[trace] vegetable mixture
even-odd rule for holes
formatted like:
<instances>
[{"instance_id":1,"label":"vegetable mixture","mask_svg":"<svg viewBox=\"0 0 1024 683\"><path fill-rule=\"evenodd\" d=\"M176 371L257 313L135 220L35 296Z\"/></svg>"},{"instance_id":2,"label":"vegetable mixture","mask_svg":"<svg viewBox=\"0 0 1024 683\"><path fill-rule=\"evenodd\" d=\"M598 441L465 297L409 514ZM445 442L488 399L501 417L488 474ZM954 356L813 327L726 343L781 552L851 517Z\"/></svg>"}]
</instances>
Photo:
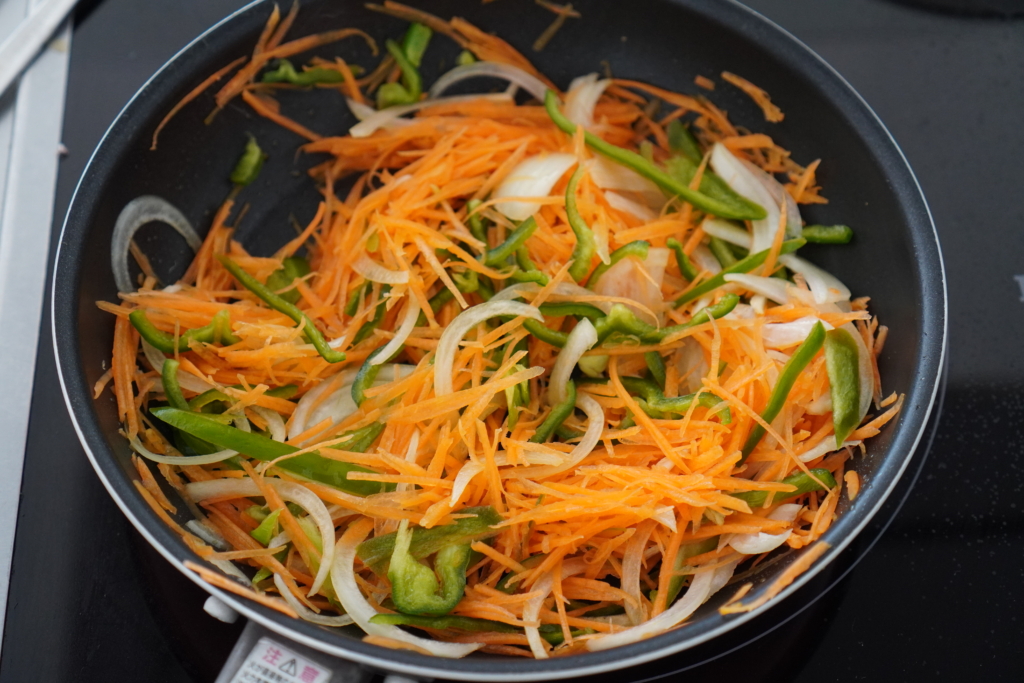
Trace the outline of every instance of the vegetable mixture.
<instances>
[{"instance_id":1,"label":"vegetable mixture","mask_svg":"<svg viewBox=\"0 0 1024 683\"><path fill-rule=\"evenodd\" d=\"M111 258L122 301L99 305L116 316L112 367L96 386L97 398L110 382L138 472L138 491L209 567L189 564L208 581L295 617L332 628L356 623L369 642L454 658L482 651L539 658L624 645L674 628L730 582L739 588L722 612L752 610L779 592L829 547L820 539L832 523L843 485L852 500L860 483L845 463L899 411L902 397L883 398L876 362L887 332L837 278L797 255L806 242L842 245L854 236L848 226L803 225L799 205L827 203L814 179L818 161L801 167L767 135L738 128L709 100L611 76L583 75L562 92L508 43L457 18L448 21L391 2L377 9L411 22L405 34L386 41L376 66L317 58L297 67L304 52L339 41L376 42L352 28L285 41L296 12L274 10L250 58L234 62L207 79L161 121L152 143L178 110L227 77L214 97L218 110L239 96L252 110L306 139L300 150L321 160L309 174L323 196L313 219L273 255L253 255L234 236L266 156L257 138L248 138L231 178L234 187L201 240L179 209L152 195L128 204L115 227ZM343 136L325 138L282 114L278 101L295 88L334 88L359 121ZM161 287L132 235L153 219L172 225L197 253L179 282ZM756 601L744 603L745 579L770 554L783 547L804 551ZM462 49L455 66L427 89L419 67L443 39ZM734 74L723 74L777 122L784 116L764 91ZM448 97L445 90L469 78L498 90ZM129 277L129 251L143 274Z\"/></svg>"}]
</instances>

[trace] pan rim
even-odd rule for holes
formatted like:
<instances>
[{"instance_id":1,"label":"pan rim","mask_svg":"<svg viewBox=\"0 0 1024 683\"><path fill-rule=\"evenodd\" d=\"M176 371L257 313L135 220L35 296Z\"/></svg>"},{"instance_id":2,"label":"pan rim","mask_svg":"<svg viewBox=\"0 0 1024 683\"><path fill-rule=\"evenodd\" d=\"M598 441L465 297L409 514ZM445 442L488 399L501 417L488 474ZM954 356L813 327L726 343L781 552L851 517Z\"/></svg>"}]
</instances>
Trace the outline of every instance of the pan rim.
<instances>
[{"instance_id":1,"label":"pan rim","mask_svg":"<svg viewBox=\"0 0 1024 683\"><path fill-rule=\"evenodd\" d=\"M879 140L870 147L877 158L895 163L885 174L899 177L910 188L898 200L910 223L910 234L924 242L923 266L919 278L923 294L922 335L917 358L919 377L910 390L926 390L911 420L901 424L889 453L913 431L904 459L884 490L874 492L872 506L856 518L857 523L812 567L761 609L731 618L694 636L680 638L678 632L663 634L647 641L598 653L536 661L448 660L367 645L358 640L329 642L311 634L324 632L301 622L294 622L210 585L184 566L185 559L196 559L167 527L154 525L155 515L126 487L119 487L105 467L117 466L90 430L97 431L87 409L80 415L82 376L76 335L62 334L56 321L73 319L79 308L73 292L59 286L63 271L62 258L72 246L67 240L79 203L79 196L95 168L106 162L101 156L109 137L130 120L133 108L179 60L235 18L268 3L263 0L255 0L222 19L175 54L136 93L122 109L93 152L72 197L60 234L53 274L51 308L53 342L62 394L78 437L99 478L125 516L153 547L192 581L240 613L281 636L334 656L399 673L464 680L545 680L607 672L641 664L700 645L747 622L785 600L820 573L870 522L898 483L922 439L939 391L947 348L948 308L945 271L934 221L916 176L890 132L856 90L829 64L785 29L735 0L707 3L696 0L667 0L674 4L721 21L743 17L751 25L770 30L755 43L772 43L772 49L798 54L804 65L802 73L818 87L832 86L827 99L847 99L835 105L844 113L859 113L874 130L857 130L863 137L871 133ZM755 40L746 24L736 30L748 40ZM931 326L938 327L941 334L935 339ZM929 292L928 285L939 287Z\"/></svg>"}]
</instances>

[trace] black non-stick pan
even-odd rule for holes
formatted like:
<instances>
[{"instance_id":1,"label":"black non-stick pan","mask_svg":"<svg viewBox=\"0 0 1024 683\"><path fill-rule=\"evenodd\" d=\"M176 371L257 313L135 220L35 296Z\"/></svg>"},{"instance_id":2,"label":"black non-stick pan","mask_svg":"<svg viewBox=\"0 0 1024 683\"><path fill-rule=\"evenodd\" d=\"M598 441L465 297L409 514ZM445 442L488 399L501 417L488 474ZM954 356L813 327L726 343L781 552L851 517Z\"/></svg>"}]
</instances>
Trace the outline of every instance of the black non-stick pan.
<instances>
[{"instance_id":1,"label":"black non-stick pan","mask_svg":"<svg viewBox=\"0 0 1024 683\"><path fill-rule=\"evenodd\" d=\"M610 68L613 73L679 91L693 91L693 77L733 71L766 89L787 116L781 124L766 124L759 110L738 90L721 87L711 96L739 125L769 134L803 163L821 157L819 176L830 203L805 209L807 222L846 223L856 228L855 242L845 247L806 248L808 256L847 283L856 296L870 296L872 309L891 329L879 366L886 390L907 395L900 417L868 444L867 454L852 461L864 485L854 504L844 502L825 539L833 547L806 573L763 610L786 598L841 552L881 505L900 476L920 438L936 393L946 334L945 284L939 246L923 196L900 150L869 107L838 74L792 36L741 5L725 0L576 0L583 18L570 20L542 53L529 48L551 17L528 1L433 0L414 4L443 17L460 16L511 41L561 87L577 75ZM237 237L254 254L270 254L290 237L292 218L303 224L312 217L318 196L304 171L316 160L295 153L301 139L233 104L205 126L203 120L213 107L211 94L202 96L178 115L163 133L158 151L148 150L154 128L170 107L211 73L250 51L272 7L269 2L256 2L211 28L164 66L124 108L93 155L72 201L61 237L53 287L54 342L66 401L80 438L100 478L133 524L164 557L199 582L182 562L199 560L137 495L128 445L120 435L115 402L108 392L94 401L91 388L109 364L114 320L94 304L117 299L110 263L111 230L122 207L138 195L158 194L177 206L203 231L229 189L228 175L249 133L257 134L271 158L246 200L251 206ZM716 609L729 591L711 600L685 626L643 642L612 650L538 661L479 655L452 661L362 643L358 629L338 631L298 621L199 583L249 618L290 639L343 658L410 675L471 680L521 680L562 678L623 668L695 646L750 619L753 615L721 616ZM406 25L351 0L306 0L291 35L301 35L338 27L359 27L379 39L400 35ZM283 100L285 112L324 135L343 134L355 121L335 91L290 92ZM137 236L165 283L182 275L192 254L170 229L151 226ZM459 48L439 37L424 66L427 83L452 64ZM370 64L365 44L349 41L324 48L319 54ZM765 569L756 579L755 596L796 558L795 553Z\"/></svg>"}]
</instances>

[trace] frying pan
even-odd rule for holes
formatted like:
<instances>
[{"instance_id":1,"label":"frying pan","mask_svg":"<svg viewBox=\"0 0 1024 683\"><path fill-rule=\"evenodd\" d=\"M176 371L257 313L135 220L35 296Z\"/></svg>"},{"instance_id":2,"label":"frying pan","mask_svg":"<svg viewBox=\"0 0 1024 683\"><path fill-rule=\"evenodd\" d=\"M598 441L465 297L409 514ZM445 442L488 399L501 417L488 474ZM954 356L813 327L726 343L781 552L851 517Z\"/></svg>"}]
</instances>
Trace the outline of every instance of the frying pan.
<instances>
[{"instance_id":1,"label":"frying pan","mask_svg":"<svg viewBox=\"0 0 1024 683\"><path fill-rule=\"evenodd\" d=\"M237 105L230 105L207 126L202 121L214 106L209 92L184 109L164 131L157 151L148 151L154 128L171 106L215 70L250 51L272 7L268 2L254 2L214 26L174 57L144 85L115 120L91 158L72 200L61 236L54 275L52 311L55 349L65 399L81 443L101 480L135 527L163 556L201 586L250 619L294 641L338 657L413 676L496 681L556 679L606 672L659 658L698 645L753 618L805 584L849 544L890 494L919 441L936 395L947 335L945 279L937 237L919 185L895 142L868 106L837 73L795 38L747 8L727 0L635 0L628 2L576 0L583 19L570 20L542 53L528 48L550 18L530 3L509 1L484 5L474 0L429 0L415 5L445 18L458 15L509 40L561 87L576 76L610 67L615 75L650 82L672 90L693 92L693 77L734 71L769 91L787 116L781 124L768 124L746 96L723 84L710 96L738 125L769 134L803 163L822 156L819 176L830 204L805 208L808 223L847 223L856 229L855 242L844 247L806 247L803 253L848 284L856 296L870 296L872 309L891 330L879 364L885 390L907 395L901 414L851 463L864 484L854 503L843 497L837 520L824 537L832 548L782 594L754 613L724 617L716 610L731 592L721 591L682 627L642 642L611 650L536 661L477 654L461 660L447 660L363 643L358 628L330 629L295 620L207 585L183 567L184 560L200 561L137 495L128 445L120 435L115 401L108 391L94 401L91 388L109 364L114 321L94 303L118 298L108 258L112 229L122 207L138 195L157 194L175 204L201 232L230 188L228 175L250 132L270 155L259 180L239 198L251 206L236 236L252 254L269 254L292 236L292 221L310 220L319 197L304 171L318 160L294 152L302 140ZM357 2L307 0L290 35L302 35L338 27L359 27L379 39L401 35L405 23L370 11ZM323 135L344 134L354 121L336 91L294 91L281 98L284 112ZM175 282L192 257L183 241L167 227L148 226L136 236L163 282ZM459 48L437 36L423 66L427 84L452 65ZM353 63L372 64L366 45L352 39L318 51L324 57L341 55ZM755 576L754 598L799 556L793 552ZM189 519L181 504L178 522Z\"/></svg>"}]
</instances>

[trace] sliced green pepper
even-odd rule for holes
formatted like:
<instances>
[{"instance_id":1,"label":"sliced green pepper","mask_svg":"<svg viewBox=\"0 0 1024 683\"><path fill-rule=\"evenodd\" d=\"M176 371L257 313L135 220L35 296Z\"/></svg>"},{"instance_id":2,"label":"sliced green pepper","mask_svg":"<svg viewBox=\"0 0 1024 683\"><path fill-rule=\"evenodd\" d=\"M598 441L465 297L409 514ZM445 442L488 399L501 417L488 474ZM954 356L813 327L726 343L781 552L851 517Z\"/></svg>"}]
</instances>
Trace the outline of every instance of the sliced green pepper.
<instances>
[{"instance_id":1,"label":"sliced green pepper","mask_svg":"<svg viewBox=\"0 0 1024 683\"><path fill-rule=\"evenodd\" d=\"M502 244L487 251L483 260L484 264L492 267L505 265L509 257L513 256L515 253L536 230L538 225L532 216L520 224L508 237Z\"/></svg>"},{"instance_id":2,"label":"sliced green pepper","mask_svg":"<svg viewBox=\"0 0 1024 683\"><path fill-rule=\"evenodd\" d=\"M303 278L311 272L308 261L302 257L288 257L283 260L281 268L273 272L268 278L266 284L267 288L276 293L283 299L292 304L296 304L301 296L298 289L294 287L295 280Z\"/></svg>"},{"instance_id":3,"label":"sliced green pepper","mask_svg":"<svg viewBox=\"0 0 1024 683\"><path fill-rule=\"evenodd\" d=\"M763 264L767 258L770 248L750 255L686 292L674 301L674 306L678 307L726 284L725 275L737 273L746 273ZM781 246L780 255L792 253L804 245L807 241L801 238L784 241Z\"/></svg>"},{"instance_id":4,"label":"sliced green pepper","mask_svg":"<svg viewBox=\"0 0 1024 683\"><path fill-rule=\"evenodd\" d=\"M466 573L470 557L470 546L466 544L453 544L445 546L436 553L433 568L424 565L410 554L412 532L405 521L397 532L395 547L390 559L388 577L392 587L392 600L400 612L413 615L440 616L448 614L462 598L465 589Z\"/></svg>"},{"instance_id":5,"label":"sliced green pepper","mask_svg":"<svg viewBox=\"0 0 1024 683\"><path fill-rule=\"evenodd\" d=\"M666 604L666 608L673 604L679 593L686 577L677 573L684 567L690 558L716 550L720 537L716 536L696 542L680 545L673 566L673 575L669 581Z\"/></svg>"},{"instance_id":6,"label":"sliced green pepper","mask_svg":"<svg viewBox=\"0 0 1024 683\"><path fill-rule=\"evenodd\" d=\"M385 295L390 292L391 286L386 284L381 287L379 299L375 305L374 316L360 327L353 339L352 344L353 346L363 341L371 335L380 325L383 321L386 314Z\"/></svg>"},{"instance_id":7,"label":"sliced green pepper","mask_svg":"<svg viewBox=\"0 0 1024 683\"><path fill-rule=\"evenodd\" d=\"M669 238L666 243L668 247L674 252L679 271L684 278L691 282L696 279L699 274L698 269L694 266L685 252L681 243L674 238Z\"/></svg>"},{"instance_id":8,"label":"sliced green pepper","mask_svg":"<svg viewBox=\"0 0 1024 683\"><path fill-rule=\"evenodd\" d=\"M706 323L712 318L719 319L731 312L739 302L739 295L731 293L725 295L716 303L700 310L688 322L662 328L657 328L639 319L634 312L623 304L614 304L608 314L594 323L600 344L615 332L637 337L644 343L657 343L680 331Z\"/></svg>"},{"instance_id":9,"label":"sliced green pepper","mask_svg":"<svg viewBox=\"0 0 1024 683\"><path fill-rule=\"evenodd\" d=\"M379 613L370 618L371 623L396 625L437 630L454 630L468 632L488 632L517 633L522 631L513 626L500 622L477 618L448 615L444 616L424 616L405 614L389 614Z\"/></svg>"},{"instance_id":10,"label":"sliced green pepper","mask_svg":"<svg viewBox=\"0 0 1024 683\"><path fill-rule=\"evenodd\" d=\"M129 320L142 337L151 345L165 354L172 354L176 352L184 352L190 350L190 342L234 344L240 342L239 338L231 333L230 322L230 315L227 310L223 309L214 315L210 323L205 326L188 330L180 334L176 344L173 336L156 328L147 317L144 309L136 309L129 314Z\"/></svg>"},{"instance_id":11,"label":"sliced green pepper","mask_svg":"<svg viewBox=\"0 0 1024 683\"><path fill-rule=\"evenodd\" d=\"M693 162L698 164L702 161L703 153L697 140L688 127L676 118L668 124L666 131L670 149L674 152L681 154Z\"/></svg>"},{"instance_id":12,"label":"sliced green pepper","mask_svg":"<svg viewBox=\"0 0 1024 683\"><path fill-rule=\"evenodd\" d=\"M783 479L782 483L796 487L794 491L784 492L775 492L773 502L780 502L813 491L824 490L821 484L830 489L836 485L835 477L826 469L822 468L810 469L810 475L801 471ZM746 501L752 509L762 507L767 500L769 491L748 491L729 494L733 497Z\"/></svg>"},{"instance_id":13,"label":"sliced green pepper","mask_svg":"<svg viewBox=\"0 0 1024 683\"><path fill-rule=\"evenodd\" d=\"M477 210L482 203L480 199L471 199L466 203L467 215L467 221L471 234L486 245L487 243L487 230L483 222L483 218Z\"/></svg>"},{"instance_id":14,"label":"sliced green pepper","mask_svg":"<svg viewBox=\"0 0 1024 683\"><path fill-rule=\"evenodd\" d=\"M372 362L384 347L382 346L371 353L366 359L356 375L351 386L351 395L353 400L358 407L366 400L365 391L372 386L382 366L381 364L374 365Z\"/></svg>"},{"instance_id":15,"label":"sliced green pepper","mask_svg":"<svg viewBox=\"0 0 1024 683\"><path fill-rule=\"evenodd\" d=\"M717 201L730 205L746 200L736 193L726 182L706 168L702 174L699 189L701 193ZM697 173L701 159L694 161L684 156L674 156L665 161L665 169L668 175L684 186L689 187Z\"/></svg>"},{"instance_id":16,"label":"sliced green pepper","mask_svg":"<svg viewBox=\"0 0 1024 683\"><path fill-rule=\"evenodd\" d=\"M566 301L541 304L539 308L543 315L549 317L558 317L573 316L579 318L587 318L593 321L605 317L605 313L599 308L593 305L587 303Z\"/></svg>"},{"instance_id":17,"label":"sliced green pepper","mask_svg":"<svg viewBox=\"0 0 1024 683\"><path fill-rule=\"evenodd\" d=\"M666 381L666 367L664 361L659 352L655 351L651 351L644 354L645 362L652 377L663 391Z\"/></svg>"},{"instance_id":18,"label":"sliced green pepper","mask_svg":"<svg viewBox=\"0 0 1024 683\"><path fill-rule=\"evenodd\" d=\"M331 363L341 362L346 359L346 354L335 350L330 347L323 335L308 316L294 305L279 296L246 272L236 263L225 256L218 256L218 259L243 287L254 293L269 306L287 316L299 325L303 325L303 333L307 340L313 345L324 360Z\"/></svg>"},{"instance_id":19,"label":"sliced green pepper","mask_svg":"<svg viewBox=\"0 0 1024 683\"><path fill-rule=\"evenodd\" d=\"M464 66L475 63L477 60L473 53L468 50L464 50L457 55L456 61L457 65Z\"/></svg>"},{"instance_id":20,"label":"sliced green pepper","mask_svg":"<svg viewBox=\"0 0 1024 683\"><path fill-rule=\"evenodd\" d=\"M727 243L717 237L711 237L709 243L710 250L716 259L723 268L730 268L736 264L737 260Z\"/></svg>"},{"instance_id":21,"label":"sliced green pepper","mask_svg":"<svg viewBox=\"0 0 1024 683\"><path fill-rule=\"evenodd\" d=\"M849 226L843 225L835 225L829 226L819 224L806 226L802 230L802 237L810 243L833 244L845 244L850 242L853 237L853 231Z\"/></svg>"},{"instance_id":22,"label":"sliced green pepper","mask_svg":"<svg viewBox=\"0 0 1024 683\"><path fill-rule=\"evenodd\" d=\"M268 514L261 522L258 527L250 532L250 536L265 546L268 546L270 542L278 533L278 518L283 510L279 509Z\"/></svg>"},{"instance_id":23,"label":"sliced green pepper","mask_svg":"<svg viewBox=\"0 0 1024 683\"><path fill-rule=\"evenodd\" d=\"M258 434L246 432L211 419L208 415L166 407L150 409L151 414L176 429L225 449L230 449L264 462L294 453L300 449L288 444L279 442ZM361 481L348 481L348 472L373 472L371 470L348 463L325 458L313 451L280 461L277 466L302 477L359 495L368 495L379 492L387 487L377 482ZM343 446L350 446L346 441Z\"/></svg>"},{"instance_id":24,"label":"sliced green pepper","mask_svg":"<svg viewBox=\"0 0 1024 683\"><path fill-rule=\"evenodd\" d=\"M245 148L230 176L230 180L237 185L246 186L252 183L258 176L266 156L262 151L254 137L250 136Z\"/></svg>"},{"instance_id":25,"label":"sliced green pepper","mask_svg":"<svg viewBox=\"0 0 1024 683\"><path fill-rule=\"evenodd\" d=\"M649 251L650 245L647 241L642 240L638 240L626 244L612 252L609 256L609 263L598 265L591 274L586 285L588 289L593 289L600 277L612 267L624 258L632 256L637 258L642 261L646 259Z\"/></svg>"},{"instance_id":26,"label":"sliced green pepper","mask_svg":"<svg viewBox=\"0 0 1024 683\"><path fill-rule=\"evenodd\" d=\"M166 359L162 369L162 382L165 395L170 405L174 408L182 410L190 410L189 405L183 396L177 376L179 365L178 361L171 359Z\"/></svg>"},{"instance_id":27,"label":"sliced green pepper","mask_svg":"<svg viewBox=\"0 0 1024 683\"><path fill-rule=\"evenodd\" d=\"M836 446L840 447L847 437L859 424L863 416L860 413L860 403L859 348L849 331L840 328L831 330L826 333L824 343L826 366L829 378Z\"/></svg>"},{"instance_id":28,"label":"sliced green pepper","mask_svg":"<svg viewBox=\"0 0 1024 683\"><path fill-rule=\"evenodd\" d=\"M528 441L535 443L543 443L549 440L559 426L573 413L576 402L577 394L574 381L567 381L565 400L553 406L549 414L537 429L535 433Z\"/></svg>"},{"instance_id":29,"label":"sliced green pepper","mask_svg":"<svg viewBox=\"0 0 1024 683\"><path fill-rule=\"evenodd\" d=\"M582 281L584 277L590 270L590 266L597 249L596 239L593 232L583 219L579 212L576 197L578 185L584 171L584 166L580 164L570 178L566 189L565 200L566 213L570 226L576 236L576 244L571 256L572 263L569 268L569 275L578 282Z\"/></svg>"},{"instance_id":30,"label":"sliced green pepper","mask_svg":"<svg viewBox=\"0 0 1024 683\"><path fill-rule=\"evenodd\" d=\"M585 135L586 144L608 158L635 171L644 177L652 181L668 194L677 195L697 208L720 217L747 220L759 220L767 215L764 208L734 193L736 201L728 202L708 196L699 191L691 189L659 168L639 154L613 145L587 131ZM570 135L575 134L576 126L559 109L558 98L554 91L548 90L545 97L545 106L549 116L558 128Z\"/></svg>"},{"instance_id":31,"label":"sliced green pepper","mask_svg":"<svg viewBox=\"0 0 1024 683\"><path fill-rule=\"evenodd\" d=\"M502 517L491 506L483 506L462 509L457 512L461 515L473 515L460 518L450 524L438 526L427 529L417 527L413 529L409 552L412 557L421 559L433 554L450 545L464 545L498 535L499 530L492 527L503 522ZM387 563L393 554L396 545L397 531L366 540L357 547L357 556L367 565L376 571Z\"/></svg>"},{"instance_id":32,"label":"sliced green pepper","mask_svg":"<svg viewBox=\"0 0 1024 683\"><path fill-rule=\"evenodd\" d=\"M286 399L290 399L295 396L298 390L298 386L293 384L289 384L267 390L264 395L274 397Z\"/></svg>"},{"instance_id":33,"label":"sliced green pepper","mask_svg":"<svg viewBox=\"0 0 1024 683\"><path fill-rule=\"evenodd\" d=\"M350 296L344 308L344 314L348 317L354 317L359 308L361 298L369 295L373 283L367 282L361 287L357 287Z\"/></svg>"},{"instance_id":34,"label":"sliced green pepper","mask_svg":"<svg viewBox=\"0 0 1024 683\"><path fill-rule=\"evenodd\" d=\"M422 63L422 58L430 42L433 32L428 26L420 23L411 23L403 39L402 45L402 49L408 60L414 67L419 68Z\"/></svg>"},{"instance_id":35,"label":"sliced green pepper","mask_svg":"<svg viewBox=\"0 0 1024 683\"><path fill-rule=\"evenodd\" d=\"M346 79L339 70L320 67L315 67L297 71L291 62L286 59L282 59L277 62L276 69L264 73L261 80L265 83L286 83L302 87L306 87L321 84L341 83ZM352 72L355 76L355 68Z\"/></svg>"},{"instance_id":36,"label":"sliced green pepper","mask_svg":"<svg viewBox=\"0 0 1024 683\"><path fill-rule=\"evenodd\" d=\"M645 411L653 417L659 418L670 415L677 415L681 416L689 410L695 398L699 406L710 409L719 405L722 401L718 396L705 392L701 392L698 397L696 393L673 398L666 398L662 390L654 381L633 377L622 377L621 380L625 389L630 393L642 397L643 403L637 402L642 408L649 407ZM720 414L722 424L731 424L731 414L726 407Z\"/></svg>"},{"instance_id":37,"label":"sliced green pepper","mask_svg":"<svg viewBox=\"0 0 1024 683\"><path fill-rule=\"evenodd\" d=\"M422 79L416 67L410 60L408 55L398 43L390 39L385 42L385 47L400 69L402 83L386 83L380 86L377 93L378 109L384 109L396 105L411 104L419 101L422 91Z\"/></svg>"},{"instance_id":38,"label":"sliced green pepper","mask_svg":"<svg viewBox=\"0 0 1024 683\"><path fill-rule=\"evenodd\" d=\"M765 408L761 415L762 419L769 424L774 420L782 409L796 379L821 348L825 339L825 329L819 320L812 328L809 334L782 368ZM766 430L760 423L756 423L746 441L742 451L742 456L739 464L743 463L763 437Z\"/></svg>"}]
</instances>

